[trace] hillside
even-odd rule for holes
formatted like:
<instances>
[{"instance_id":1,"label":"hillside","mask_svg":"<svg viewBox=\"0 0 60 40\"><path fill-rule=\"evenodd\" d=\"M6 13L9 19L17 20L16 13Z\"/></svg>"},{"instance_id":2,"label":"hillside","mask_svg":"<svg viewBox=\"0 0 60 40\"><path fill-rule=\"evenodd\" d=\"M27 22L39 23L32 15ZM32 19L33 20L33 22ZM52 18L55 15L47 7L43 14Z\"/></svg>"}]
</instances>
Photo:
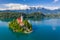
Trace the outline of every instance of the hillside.
<instances>
[{"instance_id":1,"label":"hillside","mask_svg":"<svg viewBox=\"0 0 60 40\"><path fill-rule=\"evenodd\" d=\"M37 18L41 19L39 18L44 18L45 16L43 13L39 12L30 13L30 14L18 12L0 12L0 20L5 21L9 21L17 18L21 16L22 14L25 20L25 18L33 18L35 19Z\"/></svg>"}]
</instances>

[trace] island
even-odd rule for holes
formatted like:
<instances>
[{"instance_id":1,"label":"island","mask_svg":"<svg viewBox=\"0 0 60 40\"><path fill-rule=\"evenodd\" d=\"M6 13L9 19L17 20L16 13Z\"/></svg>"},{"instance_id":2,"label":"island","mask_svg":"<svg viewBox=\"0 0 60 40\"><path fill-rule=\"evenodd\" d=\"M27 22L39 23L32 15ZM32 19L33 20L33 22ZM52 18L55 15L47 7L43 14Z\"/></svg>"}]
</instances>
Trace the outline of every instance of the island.
<instances>
[{"instance_id":1,"label":"island","mask_svg":"<svg viewBox=\"0 0 60 40\"><path fill-rule=\"evenodd\" d=\"M23 16L20 17L16 19L14 19L14 20L9 22L9 29L10 27L13 31L14 32L20 32L27 33L31 33L32 31L32 26L27 20L23 20Z\"/></svg>"}]
</instances>

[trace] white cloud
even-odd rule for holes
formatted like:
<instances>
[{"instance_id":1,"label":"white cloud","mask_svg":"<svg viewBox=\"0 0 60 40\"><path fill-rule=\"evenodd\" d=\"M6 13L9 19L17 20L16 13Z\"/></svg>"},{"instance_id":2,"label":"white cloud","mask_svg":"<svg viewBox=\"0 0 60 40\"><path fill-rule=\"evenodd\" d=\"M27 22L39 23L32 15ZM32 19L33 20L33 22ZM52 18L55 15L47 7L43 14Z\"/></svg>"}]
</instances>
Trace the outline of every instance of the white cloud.
<instances>
[{"instance_id":1,"label":"white cloud","mask_svg":"<svg viewBox=\"0 0 60 40\"><path fill-rule=\"evenodd\" d=\"M52 10L60 8L60 7L49 7L51 6L47 7L49 6L38 5L34 6L35 5L31 6L22 4L10 3L8 4L0 4L0 10L23 10L30 9L30 7L40 8L44 8Z\"/></svg>"},{"instance_id":2,"label":"white cloud","mask_svg":"<svg viewBox=\"0 0 60 40\"><path fill-rule=\"evenodd\" d=\"M10 4L1 4L5 7L4 8L0 8L0 10L7 10L5 9L10 10L23 10L30 9L28 5L18 4L8 3Z\"/></svg>"},{"instance_id":3,"label":"white cloud","mask_svg":"<svg viewBox=\"0 0 60 40\"><path fill-rule=\"evenodd\" d=\"M39 5L41 6L37 5L39 6L33 6L37 8L38 8L38 7L47 9L52 10L59 9L60 7L54 6L47 6Z\"/></svg>"},{"instance_id":4,"label":"white cloud","mask_svg":"<svg viewBox=\"0 0 60 40\"><path fill-rule=\"evenodd\" d=\"M53 3L55 3L59 1L60 0L54 0Z\"/></svg>"},{"instance_id":5,"label":"white cloud","mask_svg":"<svg viewBox=\"0 0 60 40\"><path fill-rule=\"evenodd\" d=\"M60 9L59 8L59 7L43 7L50 10Z\"/></svg>"},{"instance_id":6,"label":"white cloud","mask_svg":"<svg viewBox=\"0 0 60 40\"><path fill-rule=\"evenodd\" d=\"M0 10L6 10L6 8L0 8Z\"/></svg>"}]
</instances>

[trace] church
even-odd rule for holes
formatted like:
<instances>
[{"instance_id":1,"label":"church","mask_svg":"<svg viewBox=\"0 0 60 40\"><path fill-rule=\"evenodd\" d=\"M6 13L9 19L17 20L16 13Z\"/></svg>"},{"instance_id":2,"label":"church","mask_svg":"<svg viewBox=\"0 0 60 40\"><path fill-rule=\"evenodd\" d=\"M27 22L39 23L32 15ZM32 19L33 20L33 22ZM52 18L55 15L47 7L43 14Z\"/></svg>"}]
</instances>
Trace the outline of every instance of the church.
<instances>
[{"instance_id":1,"label":"church","mask_svg":"<svg viewBox=\"0 0 60 40\"><path fill-rule=\"evenodd\" d=\"M21 17L17 18L17 21L20 26L23 26L24 25L23 20L23 16L21 14Z\"/></svg>"}]
</instances>

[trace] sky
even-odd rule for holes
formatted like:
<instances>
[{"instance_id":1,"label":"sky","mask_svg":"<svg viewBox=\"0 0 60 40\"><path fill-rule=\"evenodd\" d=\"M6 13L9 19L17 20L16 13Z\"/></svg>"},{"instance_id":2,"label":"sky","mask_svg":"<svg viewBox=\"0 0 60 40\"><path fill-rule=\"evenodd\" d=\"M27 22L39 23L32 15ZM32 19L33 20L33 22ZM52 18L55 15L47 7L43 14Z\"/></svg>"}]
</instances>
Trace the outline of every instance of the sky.
<instances>
[{"instance_id":1,"label":"sky","mask_svg":"<svg viewBox=\"0 0 60 40\"><path fill-rule=\"evenodd\" d=\"M55 9L59 9L60 7L60 0L0 0L0 10L20 10L31 9L28 7L32 6L37 7L42 7L53 10Z\"/></svg>"}]
</instances>

